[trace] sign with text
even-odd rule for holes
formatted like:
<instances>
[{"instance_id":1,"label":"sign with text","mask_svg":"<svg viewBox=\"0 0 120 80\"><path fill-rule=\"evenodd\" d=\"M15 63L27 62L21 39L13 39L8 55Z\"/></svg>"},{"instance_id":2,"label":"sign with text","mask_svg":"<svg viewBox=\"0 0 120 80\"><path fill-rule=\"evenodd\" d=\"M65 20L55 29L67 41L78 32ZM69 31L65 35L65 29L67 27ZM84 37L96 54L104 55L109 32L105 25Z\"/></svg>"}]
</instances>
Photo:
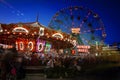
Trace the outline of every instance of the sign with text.
<instances>
[{"instance_id":1,"label":"sign with text","mask_svg":"<svg viewBox=\"0 0 120 80\"><path fill-rule=\"evenodd\" d=\"M84 45L78 45L77 48L78 52L84 53L88 53L90 48L90 46Z\"/></svg>"},{"instance_id":2,"label":"sign with text","mask_svg":"<svg viewBox=\"0 0 120 80\"><path fill-rule=\"evenodd\" d=\"M80 28L71 28L72 33L79 34L80 32Z\"/></svg>"}]
</instances>

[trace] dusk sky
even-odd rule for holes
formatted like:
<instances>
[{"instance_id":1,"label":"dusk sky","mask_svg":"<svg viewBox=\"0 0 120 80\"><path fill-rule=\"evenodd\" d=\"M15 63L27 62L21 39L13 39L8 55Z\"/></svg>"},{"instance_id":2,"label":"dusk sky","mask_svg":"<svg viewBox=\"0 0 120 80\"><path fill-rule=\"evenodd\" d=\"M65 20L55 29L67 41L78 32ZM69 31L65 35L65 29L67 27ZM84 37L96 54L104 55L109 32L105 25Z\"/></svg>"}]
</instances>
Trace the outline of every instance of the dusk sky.
<instances>
[{"instance_id":1,"label":"dusk sky","mask_svg":"<svg viewBox=\"0 0 120 80\"><path fill-rule=\"evenodd\" d=\"M92 10L99 15L103 22L105 26L105 30L107 34L106 41L106 43L110 43L110 44L114 42L120 42L120 11L119 4L120 6L120 1L118 0L0 0L0 23L10 23L27 22L34 22L36 19L37 14L39 13L39 22L44 25L47 26L55 13L61 9L71 6L81 6L86 7Z\"/></svg>"}]
</instances>

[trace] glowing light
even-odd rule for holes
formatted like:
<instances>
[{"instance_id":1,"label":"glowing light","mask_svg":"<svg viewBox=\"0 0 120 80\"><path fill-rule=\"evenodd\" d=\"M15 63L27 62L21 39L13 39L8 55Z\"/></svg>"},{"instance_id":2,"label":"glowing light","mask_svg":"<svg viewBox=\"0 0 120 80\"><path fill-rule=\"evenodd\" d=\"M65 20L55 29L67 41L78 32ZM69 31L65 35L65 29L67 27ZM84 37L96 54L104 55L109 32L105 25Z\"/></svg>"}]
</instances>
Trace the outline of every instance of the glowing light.
<instances>
[{"instance_id":1,"label":"glowing light","mask_svg":"<svg viewBox=\"0 0 120 80\"><path fill-rule=\"evenodd\" d=\"M51 36L53 37L63 39L63 35L59 33L56 33Z\"/></svg>"},{"instance_id":2,"label":"glowing light","mask_svg":"<svg viewBox=\"0 0 120 80\"><path fill-rule=\"evenodd\" d=\"M16 41L16 50L18 50L18 43Z\"/></svg>"},{"instance_id":3,"label":"glowing light","mask_svg":"<svg viewBox=\"0 0 120 80\"><path fill-rule=\"evenodd\" d=\"M81 45L77 45L77 48L89 49L90 47L91 46Z\"/></svg>"},{"instance_id":4,"label":"glowing light","mask_svg":"<svg viewBox=\"0 0 120 80\"><path fill-rule=\"evenodd\" d=\"M2 45L4 49L8 49L14 47L12 45L0 44L1 47Z\"/></svg>"},{"instance_id":5,"label":"glowing light","mask_svg":"<svg viewBox=\"0 0 120 80\"><path fill-rule=\"evenodd\" d=\"M82 53L88 52L88 49L78 49L78 52L84 52Z\"/></svg>"},{"instance_id":6,"label":"glowing light","mask_svg":"<svg viewBox=\"0 0 120 80\"><path fill-rule=\"evenodd\" d=\"M75 40L73 40L72 43L74 46L74 48L77 44L77 41Z\"/></svg>"},{"instance_id":7,"label":"glowing light","mask_svg":"<svg viewBox=\"0 0 120 80\"><path fill-rule=\"evenodd\" d=\"M7 32L8 35L10 32Z\"/></svg>"},{"instance_id":8,"label":"glowing light","mask_svg":"<svg viewBox=\"0 0 120 80\"><path fill-rule=\"evenodd\" d=\"M30 32L26 29L22 27L17 27L13 29L12 32L24 32L26 33Z\"/></svg>"},{"instance_id":9,"label":"glowing light","mask_svg":"<svg viewBox=\"0 0 120 80\"><path fill-rule=\"evenodd\" d=\"M23 42L20 42L19 44L20 50L24 50L24 46Z\"/></svg>"},{"instance_id":10,"label":"glowing light","mask_svg":"<svg viewBox=\"0 0 120 80\"><path fill-rule=\"evenodd\" d=\"M45 52L49 52L51 48L51 44L50 43L46 43L45 48Z\"/></svg>"},{"instance_id":11,"label":"glowing light","mask_svg":"<svg viewBox=\"0 0 120 80\"><path fill-rule=\"evenodd\" d=\"M31 40L28 44L28 48L30 49L31 52L33 49L33 42Z\"/></svg>"},{"instance_id":12,"label":"glowing light","mask_svg":"<svg viewBox=\"0 0 120 80\"><path fill-rule=\"evenodd\" d=\"M80 28L71 28L72 33L79 34L80 32Z\"/></svg>"},{"instance_id":13,"label":"glowing light","mask_svg":"<svg viewBox=\"0 0 120 80\"><path fill-rule=\"evenodd\" d=\"M37 40L37 50L38 52L42 52L44 48L45 42L46 41L42 41L38 39Z\"/></svg>"},{"instance_id":14,"label":"glowing light","mask_svg":"<svg viewBox=\"0 0 120 80\"><path fill-rule=\"evenodd\" d=\"M16 32L12 33L15 34L15 33Z\"/></svg>"},{"instance_id":15,"label":"glowing light","mask_svg":"<svg viewBox=\"0 0 120 80\"><path fill-rule=\"evenodd\" d=\"M41 36L45 35L44 34L44 28L40 27L39 34Z\"/></svg>"},{"instance_id":16,"label":"glowing light","mask_svg":"<svg viewBox=\"0 0 120 80\"><path fill-rule=\"evenodd\" d=\"M34 34L37 34L37 32L34 32Z\"/></svg>"},{"instance_id":17,"label":"glowing light","mask_svg":"<svg viewBox=\"0 0 120 80\"><path fill-rule=\"evenodd\" d=\"M86 53L90 52L88 51L90 48L90 46L88 45L77 45L78 52Z\"/></svg>"},{"instance_id":18,"label":"glowing light","mask_svg":"<svg viewBox=\"0 0 120 80\"><path fill-rule=\"evenodd\" d=\"M5 31L7 31L6 28Z\"/></svg>"},{"instance_id":19,"label":"glowing light","mask_svg":"<svg viewBox=\"0 0 120 80\"><path fill-rule=\"evenodd\" d=\"M43 51L44 47L44 44L43 43L39 43L38 46L38 50L39 52Z\"/></svg>"},{"instance_id":20,"label":"glowing light","mask_svg":"<svg viewBox=\"0 0 120 80\"><path fill-rule=\"evenodd\" d=\"M21 35L23 33L18 33Z\"/></svg>"},{"instance_id":21,"label":"glowing light","mask_svg":"<svg viewBox=\"0 0 120 80\"><path fill-rule=\"evenodd\" d=\"M3 32L3 30L0 30L0 32Z\"/></svg>"},{"instance_id":22,"label":"glowing light","mask_svg":"<svg viewBox=\"0 0 120 80\"><path fill-rule=\"evenodd\" d=\"M0 32L3 32L3 30L1 26L1 23L0 25Z\"/></svg>"}]
</instances>

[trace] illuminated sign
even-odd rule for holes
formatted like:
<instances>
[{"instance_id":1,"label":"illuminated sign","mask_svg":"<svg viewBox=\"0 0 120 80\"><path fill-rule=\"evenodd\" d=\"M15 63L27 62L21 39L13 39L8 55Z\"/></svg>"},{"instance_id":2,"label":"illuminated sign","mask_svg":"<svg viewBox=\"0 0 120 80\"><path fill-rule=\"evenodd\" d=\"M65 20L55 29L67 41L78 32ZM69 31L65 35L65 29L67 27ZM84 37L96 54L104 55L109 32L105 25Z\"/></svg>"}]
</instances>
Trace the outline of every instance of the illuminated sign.
<instances>
[{"instance_id":1,"label":"illuminated sign","mask_svg":"<svg viewBox=\"0 0 120 80\"><path fill-rule=\"evenodd\" d=\"M73 40L72 43L74 46L74 48L77 44L77 41L75 40Z\"/></svg>"},{"instance_id":2,"label":"illuminated sign","mask_svg":"<svg viewBox=\"0 0 120 80\"><path fill-rule=\"evenodd\" d=\"M0 44L0 46L1 46L5 49L9 49L14 47L12 45Z\"/></svg>"},{"instance_id":3,"label":"illuminated sign","mask_svg":"<svg viewBox=\"0 0 120 80\"><path fill-rule=\"evenodd\" d=\"M16 41L16 50L18 50L18 43Z\"/></svg>"},{"instance_id":4,"label":"illuminated sign","mask_svg":"<svg viewBox=\"0 0 120 80\"><path fill-rule=\"evenodd\" d=\"M28 47L31 52L33 49L33 42L31 40L28 44Z\"/></svg>"},{"instance_id":5,"label":"illuminated sign","mask_svg":"<svg viewBox=\"0 0 120 80\"><path fill-rule=\"evenodd\" d=\"M20 50L23 50L24 49L24 45L23 42L20 42L19 44Z\"/></svg>"},{"instance_id":6,"label":"illuminated sign","mask_svg":"<svg viewBox=\"0 0 120 80\"><path fill-rule=\"evenodd\" d=\"M21 27L17 27L13 29L12 32L21 32L28 33L29 31L25 28Z\"/></svg>"},{"instance_id":7,"label":"illuminated sign","mask_svg":"<svg viewBox=\"0 0 120 80\"><path fill-rule=\"evenodd\" d=\"M44 34L44 28L40 27L39 34L41 36L45 35Z\"/></svg>"},{"instance_id":8,"label":"illuminated sign","mask_svg":"<svg viewBox=\"0 0 120 80\"><path fill-rule=\"evenodd\" d=\"M75 50L72 50L72 52L70 52L74 55L76 53Z\"/></svg>"},{"instance_id":9,"label":"illuminated sign","mask_svg":"<svg viewBox=\"0 0 120 80\"><path fill-rule=\"evenodd\" d=\"M77 48L78 52L87 53L89 52L90 46L84 45L78 45Z\"/></svg>"},{"instance_id":10,"label":"illuminated sign","mask_svg":"<svg viewBox=\"0 0 120 80\"><path fill-rule=\"evenodd\" d=\"M63 39L63 35L59 33L56 33L51 36L53 37Z\"/></svg>"},{"instance_id":11,"label":"illuminated sign","mask_svg":"<svg viewBox=\"0 0 120 80\"><path fill-rule=\"evenodd\" d=\"M38 46L38 50L39 52L43 51L44 47L44 44L43 43L39 43Z\"/></svg>"},{"instance_id":12,"label":"illuminated sign","mask_svg":"<svg viewBox=\"0 0 120 80\"><path fill-rule=\"evenodd\" d=\"M42 40L37 39L37 50L38 52L42 52L44 48L45 44L45 41L40 41Z\"/></svg>"},{"instance_id":13,"label":"illuminated sign","mask_svg":"<svg viewBox=\"0 0 120 80\"><path fill-rule=\"evenodd\" d=\"M81 53L89 52L88 49L78 49L78 52L83 52Z\"/></svg>"},{"instance_id":14,"label":"illuminated sign","mask_svg":"<svg viewBox=\"0 0 120 80\"><path fill-rule=\"evenodd\" d=\"M51 44L50 43L46 43L45 48L45 52L49 52L51 48Z\"/></svg>"},{"instance_id":15,"label":"illuminated sign","mask_svg":"<svg viewBox=\"0 0 120 80\"><path fill-rule=\"evenodd\" d=\"M77 45L77 48L88 49L90 49L90 46L82 45Z\"/></svg>"},{"instance_id":16,"label":"illuminated sign","mask_svg":"<svg viewBox=\"0 0 120 80\"><path fill-rule=\"evenodd\" d=\"M79 34L80 32L80 28L71 28L72 33Z\"/></svg>"}]
</instances>

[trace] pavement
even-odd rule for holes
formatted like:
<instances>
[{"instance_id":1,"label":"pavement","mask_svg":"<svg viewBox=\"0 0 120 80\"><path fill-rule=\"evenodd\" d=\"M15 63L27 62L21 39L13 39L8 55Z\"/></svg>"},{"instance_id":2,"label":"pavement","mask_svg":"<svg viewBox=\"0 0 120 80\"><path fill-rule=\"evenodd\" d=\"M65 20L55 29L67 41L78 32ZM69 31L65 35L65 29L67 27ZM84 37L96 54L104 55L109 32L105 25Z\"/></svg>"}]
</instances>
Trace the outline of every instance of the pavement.
<instances>
[{"instance_id":1,"label":"pavement","mask_svg":"<svg viewBox=\"0 0 120 80\"><path fill-rule=\"evenodd\" d=\"M46 78L46 75L42 74L27 74L25 79L22 80L72 80L70 79L66 79L60 78L50 79Z\"/></svg>"}]
</instances>

